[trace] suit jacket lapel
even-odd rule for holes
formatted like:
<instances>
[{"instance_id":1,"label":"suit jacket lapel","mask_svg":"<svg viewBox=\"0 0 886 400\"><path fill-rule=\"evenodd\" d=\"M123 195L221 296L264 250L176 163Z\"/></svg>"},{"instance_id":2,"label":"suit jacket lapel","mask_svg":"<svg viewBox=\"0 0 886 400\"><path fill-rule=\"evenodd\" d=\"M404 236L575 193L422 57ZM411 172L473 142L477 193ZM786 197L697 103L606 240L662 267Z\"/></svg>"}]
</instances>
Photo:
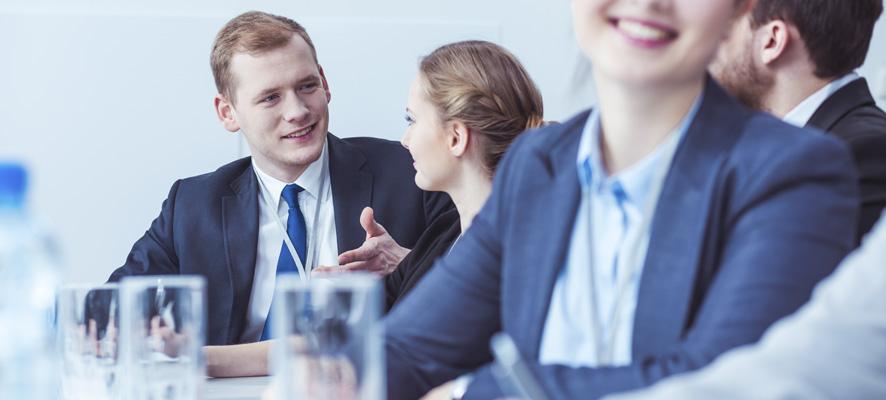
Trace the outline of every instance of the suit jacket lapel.
<instances>
[{"instance_id":1,"label":"suit jacket lapel","mask_svg":"<svg viewBox=\"0 0 886 400\"><path fill-rule=\"evenodd\" d=\"M251 165L237 178L230 185L234 194L222 197L222 222L227 265L230 277L230 289L231 312L216 319L228 321L227 336L227 343L239 343L239 337L244 326L252 288L257 249L259 212L258 205L258 192L257 179Z\"/></svg>"},{"instance_id":2,"label":"suit jacket lapel","mask_svg":"<svg viewBox=\"0 0 886 400\"><path fill-rule=\"evenodd\" d=\"M538 171L527 178L530 182L521 185L527 192L516 194L520 201L518 216L514 220L525 228L510 245L515 246L519 255L508 261L511 265L503 270L503 280L509 289L502 292L502 307L519 311L514 312L504 311L502 315L515 315L514 326L519 328L509 331L517 342L527 345L530 359L537 359L540 342L553 289L559 272L562 268L569 245L580 197L580 187L576 164L578 143L589 113L573 119L570 125L562 127L566 131L558 136L559 140L542 149L526 169Z\"/></svg>"},{"instance_id":3,"label":"suit jacket lapel","mask_svg":"<svg viewBox=\"0 0 886 400\"><path fill-rule=\"evenodd\" d=\"M876 105L865 79L861 78L848 84L827 98L811 117L806 126L814 127L826 131L831 131L837 122L853 110L860 107Z\"/></svg>"},{"instance_id":4,"label":"suit jacket lapel","mask_svg":"<svg viewBox=\"0 0 886 400\"><path fill-rule=\"evenodd\" d=\"M714 234L708 231L716 219L711 217L711 209L720 181L718 177L729 150L740 136L747 119L747 113L718 86L709 79L705 89L701 106L677 151L663 187L651 227L650 240L640 284L635 318L632 349L635 356L661 351L681 337L689 319L690 305L698 277L706 236Z\"/></svg>"},{"instance_id":5,"label":"suit jacket lapel","mask_svg":"<svg viewBox=\"0 0 886 400\"><path fill-rule=\"evenodd\" d=\"M335 221L338 250L342 252L359 247L365 239L365 234L359 222L360 215L363 208L370 205L372 193L373 175L368 171L364 169L366 158L362 153L346 142L334 136L330 132L327 136L329 151L329 167L331 187L333 195Z\"/></svg>"}]
</instances>

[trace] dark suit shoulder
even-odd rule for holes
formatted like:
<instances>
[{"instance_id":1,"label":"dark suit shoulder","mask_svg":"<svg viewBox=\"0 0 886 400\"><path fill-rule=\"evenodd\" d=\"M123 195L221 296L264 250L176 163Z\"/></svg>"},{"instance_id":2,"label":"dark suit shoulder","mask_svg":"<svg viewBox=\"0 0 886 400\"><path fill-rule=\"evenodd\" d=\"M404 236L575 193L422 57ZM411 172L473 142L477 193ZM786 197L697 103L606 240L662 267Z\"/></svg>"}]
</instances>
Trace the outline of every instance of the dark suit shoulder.
<instances>
[{"instance_id":1,"label":"dark suit shoulder","mask_svg":"<svg viewBox=\"0 0 886 400\"><path fill-rule=\"evenodd\" d=\"M338 138L330 134L330 151L334 153L331 160L342 160L343 155L350 159L346 161L355 167L360 166L367 167L374 174L381 176L389 177L388 183L394 183L411 185L410 189L418 192L411 178L414 172L412 158L408 151L398 142L379 138L365 137ZM332 165L332 169L339 166Z\"/></svg>"},{"instance_id":2,"label":"dark suit shoulder","mask_svg":"<svg viewBox=\"0 0 886 400\"><path fill-rule=\"evenodd\" d=\"M368 137L353 137L340 139L345 143L351 146L365 156L369 164L376 164L405 163L411 166L412 162L411 157L406 149L398 142L384 139Z\"/></svg>"},{"instance_id":3,"label":"dark suit shoulder","mask_svg":"<svg viewBox=\"0 0 886 400\"><path fill-rule=\"evenodd\" d=\"M381 151L397 149L400 150L405 150L402 145L397 141L373 137L348 137L346 138L340 138L341 141L370 151Z\"/></svg>"},{"instance_id":4,"label":"dark suit shoulder","mask_svg":"<svg viewBox=\"0 0 886 400\"><path fill-rule=\"evenodd\" d=\"M824 101L810 118L808 124L833 134L850 143L859 140L881 139L886 138L886 113L877 106L865 78L860 78L844 86L832 94Z\"/></svg>"},{"instance_id":5,"label":"dark suit shoulder","mask_svg":"<svg viewBox=\"0 0 886 400\"><path fill-rule=\"evenodd\" d=\"M856 141L874 141L880 143L886 143L886 112L874 105L866 105L851 110L837 121L830 130L830 132L851 144Z\"/></svg>"},{"instance_id":6,"label":"dark suit shoulder","mask_svg":"<svg viewBox=\"0 0 886 400\"><path fill-rule=\"evenodd\" d=\"M217 193L221 191L230 191L232 183L239 178L241 178L245 172L252 170L251 157L245 157L224 165L212 172L207 173L182 179L180 183L181 189L186 191L197 190L209 193Z\"/></svg>"}]
</instances>

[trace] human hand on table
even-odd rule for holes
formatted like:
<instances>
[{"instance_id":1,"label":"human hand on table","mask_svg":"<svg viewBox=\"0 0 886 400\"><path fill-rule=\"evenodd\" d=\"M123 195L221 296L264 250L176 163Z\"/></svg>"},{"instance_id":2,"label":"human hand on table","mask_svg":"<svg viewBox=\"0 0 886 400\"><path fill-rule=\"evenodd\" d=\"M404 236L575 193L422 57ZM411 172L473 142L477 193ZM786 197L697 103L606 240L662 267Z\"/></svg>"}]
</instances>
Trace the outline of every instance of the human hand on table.
<instances>
[{"instance_id":1,"label":"human hand on table","mask_svg":"<svg viewBox=\"0 0 886 400\"><path fill-rule=\"evenodd\" d=\"M149 335L148 339L151 350L165 355L174 358L179 356L181 351L185 346L189 339L187 335L175 332L175 328L164 322L162 316L155 316L151 318Z\"/></svg>"}]
</instances>

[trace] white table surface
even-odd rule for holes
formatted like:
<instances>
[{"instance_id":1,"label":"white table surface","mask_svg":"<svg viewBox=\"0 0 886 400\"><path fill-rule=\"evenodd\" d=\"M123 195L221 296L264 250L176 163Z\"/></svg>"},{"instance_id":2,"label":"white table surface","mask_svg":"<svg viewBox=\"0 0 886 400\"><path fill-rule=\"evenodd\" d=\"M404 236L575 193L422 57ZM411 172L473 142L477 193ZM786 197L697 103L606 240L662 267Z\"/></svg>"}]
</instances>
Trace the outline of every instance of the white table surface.
<instances>
[{"instance_id":1,"label":"white table surface","mask_svg":"<svg viewBox=\"0 0 886 400\"><path fill-rule=\"evenodd\" d=\"M262 377L224 378L216 378L208 379L204 388L204 400L260 400L263 393L270 384L271 378L267 376Z\"/></svg>"}]
</instances>

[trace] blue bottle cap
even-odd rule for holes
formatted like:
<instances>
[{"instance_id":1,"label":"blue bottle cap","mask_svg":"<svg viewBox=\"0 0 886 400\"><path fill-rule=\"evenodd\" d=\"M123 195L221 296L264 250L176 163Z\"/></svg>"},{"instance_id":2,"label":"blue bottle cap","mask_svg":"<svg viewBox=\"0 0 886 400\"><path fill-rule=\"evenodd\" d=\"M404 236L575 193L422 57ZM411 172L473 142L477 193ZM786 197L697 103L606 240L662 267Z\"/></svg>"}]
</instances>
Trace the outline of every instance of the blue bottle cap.
<instances>
[{"instance_id":1,"label":"blue bottle cap","mask_svg":"<svg viewBox=\"0 0 886 400\"><path fill-rule=\"evenodd\" d=\"M10 207L15 208L19 208L23 205L25 194L27 187L27 172L24 166L20 163L4 161L0 161L0 208Z\"/></svg>"}]
</instances>

